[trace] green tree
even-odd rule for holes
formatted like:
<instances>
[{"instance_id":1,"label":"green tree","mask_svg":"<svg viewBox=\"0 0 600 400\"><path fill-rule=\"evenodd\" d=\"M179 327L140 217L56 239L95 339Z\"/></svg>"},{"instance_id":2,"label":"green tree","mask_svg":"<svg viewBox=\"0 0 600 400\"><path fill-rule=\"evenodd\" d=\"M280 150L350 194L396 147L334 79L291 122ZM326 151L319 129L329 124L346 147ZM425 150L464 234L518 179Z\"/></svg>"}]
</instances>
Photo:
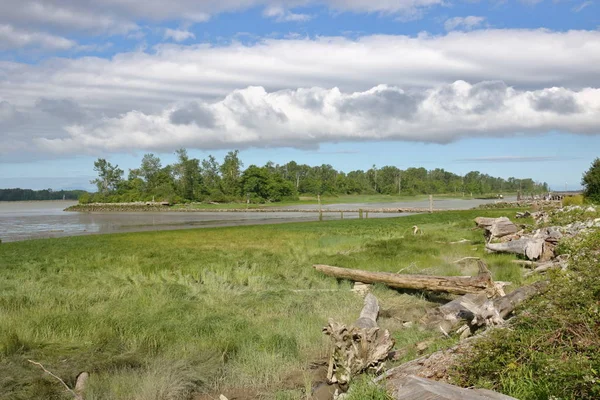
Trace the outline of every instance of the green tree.
<instances>
[{"instance_id":1,"label":"green tree","mask_svg":"<svg viewBox=\"0 0 600 400\"><path fill-rule=\"evenodd\" d=\"M585 172L582 178L582 184L584 187L584 196L595 202L600 202L600 158L596 158L593 162L589 170Z\"/></svg>"},{"instance_id":2,"label":"green tree","mask_svg":"<svg viewBox=\"0 0 600 400\"><path fill-rule=\"evenodd\" d=\"M145 191L152 194L159 185L159 173L162 167L161 162L159 158L153 154L145 154L142 159L142 162L139 171L139 175L144 179L145 185Z\"/></svg>"},{"instance_id":3,"label":"green tree","mask_svg":"<svg viewBox=\"0 0 600 400\"><path fill-rule=\"evenodd\" d=\"M210 154L208 158L202 161L202 180L207 194L212 195L221 194L221 189L220 185L221 183L220 170L220 166L215 157Z\"/></svg>"},{"instance_id":4,"label":"green tree","mask_svg":"<svg viewBox=\"0 0 600 400\"><path fill-rule=\"evenodd\" d=\"M178 162L173 167L173 172L175 177L179 195L186 200L196 200L199 194L199 190L201 186L201 174L200 161L197 159L190 159L187 153L187 150L182 148L176 151Z\"/></svg>"},{"instance_id":5,"label":"green tree","mask_svg":"<svg viewBox=\"0 0 600 400\"><path fill-rule=\"evenodd\" d=\"M98 160L94 162L94 171L98 173L98 178L97 178L89 182L96 185L99 193L104 195L112 193L116 191L119 185L122 180L122 176L124 172L122 169L118 168L118 165L113 166L111 163L104 159L99 158Z\"/></svg>"},{"instance_id":6,"label":"green tree","mask_svg":"<svg viewBox=\"0 0 600 400\"><path fill-rule=\"evenodd\" d=\"M221 186L224 194L231 196L239 196L240 188L240 183L241 169L244 165L238 157L239 151L235 150L227 153L221 166L220 169L222 180Z\"/></svg>"}]
</instances>

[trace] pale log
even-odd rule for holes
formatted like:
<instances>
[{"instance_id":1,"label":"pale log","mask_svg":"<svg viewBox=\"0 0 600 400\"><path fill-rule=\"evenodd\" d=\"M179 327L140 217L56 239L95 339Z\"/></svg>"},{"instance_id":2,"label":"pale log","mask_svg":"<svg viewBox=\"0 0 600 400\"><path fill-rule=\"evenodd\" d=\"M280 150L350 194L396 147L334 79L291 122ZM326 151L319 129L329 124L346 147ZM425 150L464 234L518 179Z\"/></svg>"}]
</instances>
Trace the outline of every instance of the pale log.
<instances>
[{"instance_id":1,"label":"pale log","mask_svg":"<svg viewBox=\"0 0 600 400\"><path fill-rule=\"evenodd\" d=\"M444 305L440 306L429 312L421 321L429 327L437 327L448 334L465 322L468 322L472 331L483 325L487 325L486 321L495 316L504 320L509 315L522 303L532 297L545 290L547 286L547 282L537 282L531 285L524 286L504 296L491 300L482 294L468 294L460 297Z\"/></svg>"},{"instance_id":2,"label":"pale log","mask_svg":"<svg viewBox=\"0 0 600 400\"><path fill-rule=\"evenodd\" d=\"M377 373L381 372L385 366L385 362L394 345L394 341L388 330L381 331L376 322L379 311L378 300L369 292L365 298L364 305L359 317L353 325L349 326L330 320L323 332L331 338L333 346L327 374L327 380L329 384L338 384L341 389L345 389L353 377L364 372Z\"/></svg>"},{"instance_id":3,"label":"pale log","mask_svg":"<svg viewBox=\"0 0 600 400\"><path fill-rule=\"evenodd\" d=\"M460 277L401 274L382 272L374 272L336 267L325 265L313 265L316 270L333 277L368 283L381 283L393 288L434 291L461 295L469 293L485 293L489 297L496 297L502 294L497 285L495 285L489 271L483 262L479 259L479 275L472 277Z\"/></svg>"}]
</instances>

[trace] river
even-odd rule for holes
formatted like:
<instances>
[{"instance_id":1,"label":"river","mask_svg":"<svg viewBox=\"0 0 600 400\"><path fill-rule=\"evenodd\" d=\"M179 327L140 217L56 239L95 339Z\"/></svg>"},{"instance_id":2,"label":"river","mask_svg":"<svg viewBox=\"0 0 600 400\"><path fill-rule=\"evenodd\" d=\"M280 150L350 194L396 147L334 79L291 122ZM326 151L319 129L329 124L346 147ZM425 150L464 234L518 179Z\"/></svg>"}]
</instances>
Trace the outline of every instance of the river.
<instances>
[{"instance_id":1,"label":"river","mask_svg":"<svg viewBox=\"0 0 600 400\"><path fill-rule=\"evenodd\" d=\"M33 239L93 234L131 232L153 230L164 230L279 223L301 221L314 221L318 219L318 213L310 212L280 212L258 213L223 212L129 212L112 212L90 213L66 212L62 210L76 203L72 201L33 201L31 202L0 202L0 239L5 242ZM428 207L428 201L409 201L407 202L356 204L336 204L323 206L323 208L341 209L398 208ZM493 202L489 200L436 199L434 207L438 209L468 209L481 204ZM368 218L381 218L402 216L410 214L378 213L371 213ZM340 215L336 213L324 213L324 219L339 219ZM315 209L317 205L304 205L292 207L296 209ZM344 219L359 218L357 213L344 213Z\"/></svg>"}]
</instances>

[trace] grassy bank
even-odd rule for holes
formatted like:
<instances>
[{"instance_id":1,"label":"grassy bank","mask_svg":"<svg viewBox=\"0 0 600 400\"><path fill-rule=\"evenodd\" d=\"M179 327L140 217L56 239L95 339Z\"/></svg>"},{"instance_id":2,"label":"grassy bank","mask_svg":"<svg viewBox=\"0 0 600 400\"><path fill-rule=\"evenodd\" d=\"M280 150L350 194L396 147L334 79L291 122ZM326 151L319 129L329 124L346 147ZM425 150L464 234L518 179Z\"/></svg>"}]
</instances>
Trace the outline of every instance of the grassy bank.
<instances>
[{"instance_id":1,"label":"grassy bank","mask_svg":"<svg viewBox=\"0 0 600 400\"><path fill-rule=\"evenodd\" d=\"M87 400L106 399L189 399L193 393L244 393L250 398L301 399L319 377L308 367L311 362L323 360L327 353L327 340L320 332L329 317L351 323L360 311L362 300L350 291L351 283L319 275L310 267L314 262L379 271L457 275L474 274L474 267L460 267L452 261L467 256L482 256L489 263L495 279L521 284L521 272L508 255L484 255L482 233L471 230L473 217L509 215L510 210L452 212L385 219L352 220L245 227L75 237L0 244L0 399L65 399L70 397L57 382L26 361L37 360L72 386L79 371L91 372ZM375 291L384 309L380 325L392 329L400 348L431 337L439 338L439 333L404 327L401 323L420 317L427 308L437 305L436 298L419 293L402 293L378 286ZM416 224L424 230L423 236L412 236L409 228ZM473 242L453 245L447 243L464 238ZM406 357L416 356L416 350L410 350Z\"/></svg>"}]
</instances>

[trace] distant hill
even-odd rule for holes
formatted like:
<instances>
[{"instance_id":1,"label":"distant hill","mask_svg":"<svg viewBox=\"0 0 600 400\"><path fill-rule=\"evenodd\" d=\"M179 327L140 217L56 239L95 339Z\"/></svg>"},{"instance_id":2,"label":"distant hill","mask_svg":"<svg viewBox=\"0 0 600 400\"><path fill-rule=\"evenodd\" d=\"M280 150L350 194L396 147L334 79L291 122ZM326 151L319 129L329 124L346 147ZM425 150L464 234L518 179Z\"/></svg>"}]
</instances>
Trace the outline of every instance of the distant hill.
<instances>
[{"instance_id":1,"label":"distant hill","mask_svg":"<svg viewBox=\"0 0 600 400\"><path fill-rule=\"evenodd\" d=\"M36 190L16 188L9 189L0 189L0 201L32 201L55 200L78 200L79 196L87 192L83 190L67 190L53 191L52 189Z\"/></svg>"}]
</instances>

